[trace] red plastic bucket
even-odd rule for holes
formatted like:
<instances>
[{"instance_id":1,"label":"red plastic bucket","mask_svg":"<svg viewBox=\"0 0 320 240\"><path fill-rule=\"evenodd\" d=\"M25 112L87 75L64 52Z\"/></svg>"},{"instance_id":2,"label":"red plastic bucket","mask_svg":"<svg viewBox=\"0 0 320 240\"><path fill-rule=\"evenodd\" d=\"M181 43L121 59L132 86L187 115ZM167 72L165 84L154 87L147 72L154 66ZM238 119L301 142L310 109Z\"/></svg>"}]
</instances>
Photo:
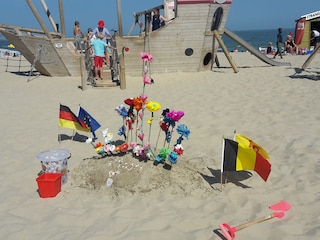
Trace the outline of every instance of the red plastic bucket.
<instances>
[{"instance_id":1,"label":"red plastic bucket","mask_svg":"<svg viewBox=\"0 0 320 240\"><path fill-rule=\"evenodd\" d=\"M62 174L58 173L45 173L35 179L36 180L38 184L38 188L40 197L43 198L55 197L61 190L62 179L61 181Z\"/></svg>"}]
</instances>

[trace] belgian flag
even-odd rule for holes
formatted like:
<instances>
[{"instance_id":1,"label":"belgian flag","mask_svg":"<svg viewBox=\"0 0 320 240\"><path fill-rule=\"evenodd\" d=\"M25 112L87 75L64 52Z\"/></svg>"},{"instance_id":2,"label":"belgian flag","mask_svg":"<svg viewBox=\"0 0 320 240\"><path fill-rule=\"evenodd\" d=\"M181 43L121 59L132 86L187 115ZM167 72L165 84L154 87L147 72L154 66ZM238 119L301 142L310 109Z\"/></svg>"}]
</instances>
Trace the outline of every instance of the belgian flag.
<instances>
[{"instance_id":1,"label":"belgian flag","mask_svg":"<svg viewBox=\"0 0 320 240\"><path fill-rule=\"evenodd\" d=\"M229 139L224 139L223 142L221 172L230 171L253 170L259 174L261 178L266 182L271 171L271 165L269 161L261 154L253 148L244 144L239 143Z\"/></svg>"},{"instance_id":2,"label":"belgian flag","mask_svg":"<svg viewBox=\"0 0 320 240\"><path fill-rule=\"evenodd\" d=\"M64 128L68 128L81 131L90 132L90 129L85 124L80 122L77 116L71 111L69 107L60 104L59 121L59 126Z\"/></svg>"}]
</instances>

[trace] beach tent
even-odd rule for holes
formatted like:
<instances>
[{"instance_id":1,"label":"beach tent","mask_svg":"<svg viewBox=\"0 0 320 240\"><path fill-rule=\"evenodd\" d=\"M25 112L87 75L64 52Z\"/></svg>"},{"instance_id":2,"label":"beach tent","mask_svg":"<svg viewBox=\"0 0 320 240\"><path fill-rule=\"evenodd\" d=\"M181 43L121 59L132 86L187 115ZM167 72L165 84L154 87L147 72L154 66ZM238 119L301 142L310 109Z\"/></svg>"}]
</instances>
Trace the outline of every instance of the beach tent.
<instances>
[{"instance_id":1,"label":"beach tent","mask_svg":"<svg viewBox=\"0 0 320 240\"><path fill-rule=\"evenodd\" d=\"M318 30L320 33L320 11L316 11L316 12L309 13L305 15L303 15L297 20L296 21L295 37L295 41L299 47L299 48L310 49L310 32L313 30Z\"/></svg>"}]
</instances>

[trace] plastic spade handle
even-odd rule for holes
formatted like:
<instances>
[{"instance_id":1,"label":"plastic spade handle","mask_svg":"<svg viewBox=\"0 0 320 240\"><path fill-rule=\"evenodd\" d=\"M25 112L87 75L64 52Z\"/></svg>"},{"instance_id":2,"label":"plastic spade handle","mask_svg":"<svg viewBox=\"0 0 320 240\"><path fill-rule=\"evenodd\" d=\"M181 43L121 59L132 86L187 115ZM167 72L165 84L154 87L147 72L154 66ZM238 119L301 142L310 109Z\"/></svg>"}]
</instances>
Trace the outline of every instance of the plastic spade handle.
<instances>
[{"instance_id":1,"label":"plastic spade handle","mask_svg":"<svg viewBox=\"0 0 320 240\"><path fill-rule=\"evenodd\" d=\"M228 240L233 240L235 237L235 232L241 230L245 228L261 222L266 221L275 217L281 218L284 216L284 212L276 212L274 213L269 215L246 223L240 225L236 227L232 227L228 224L226 223L220 224L220 228L222 232L227 239Z\"/></svg>"}]
</instances>

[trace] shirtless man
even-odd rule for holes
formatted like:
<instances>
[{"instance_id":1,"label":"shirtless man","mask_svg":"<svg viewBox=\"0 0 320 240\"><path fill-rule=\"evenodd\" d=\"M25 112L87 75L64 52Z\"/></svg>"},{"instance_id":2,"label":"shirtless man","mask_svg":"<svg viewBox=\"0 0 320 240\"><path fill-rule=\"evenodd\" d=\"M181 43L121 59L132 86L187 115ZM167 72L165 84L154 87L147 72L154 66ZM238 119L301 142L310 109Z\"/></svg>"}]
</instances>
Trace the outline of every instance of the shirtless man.
<instances>
[{"instance_id":1,"label":"shirtless man","mask_svg":"<svg viewBox=\"0 0 320 240\"><path fill-rule=\"evenodd\" d=\"M80 24L79 21L75 21L73 32L75 38L79 38L79 39L83 37L83 34L80 28ZM82 46L80 41L76 41L78 42L75 42L75 53L77 53L77 50L80 49L80 53L82 53Z\"/></svg>"}]
</instances>

